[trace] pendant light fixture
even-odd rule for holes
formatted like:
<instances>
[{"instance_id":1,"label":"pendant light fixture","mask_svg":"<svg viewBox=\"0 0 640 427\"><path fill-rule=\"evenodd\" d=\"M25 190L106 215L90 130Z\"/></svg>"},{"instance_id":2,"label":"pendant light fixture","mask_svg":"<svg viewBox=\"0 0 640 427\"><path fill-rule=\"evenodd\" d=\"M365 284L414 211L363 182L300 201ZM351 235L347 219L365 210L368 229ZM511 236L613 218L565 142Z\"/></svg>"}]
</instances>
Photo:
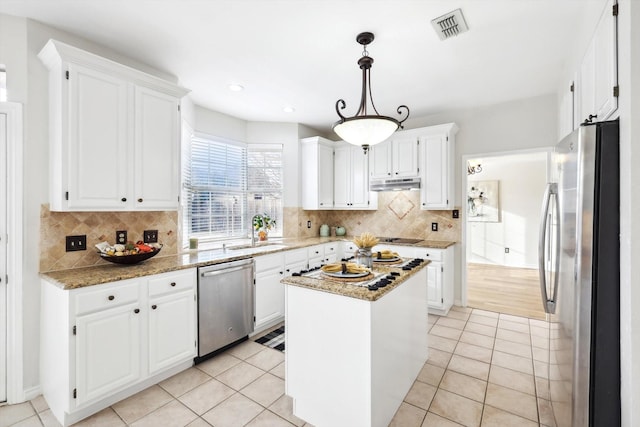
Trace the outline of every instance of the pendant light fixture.
<instances>
[{"instance_id":1,"label":"pendant light fixture","mask_svg":"<svg viewBox=\"0 0 640 427\"><path fill-rule=\"evenodd\" d=\"M407 115L401 120L397 120L391 117L379 115L374 105L371 91L370 70L374 60L368 54L367 47L374 39L374 34L370 32L359 33L355 41L364 46L363 55L358 61L359 67L362 71L362 91L359 109L353 117L344 117L340 110L347 108L344 99L339 99L336 103L336 111L340 119L332 125L334 132L343 140L351 144L361 146L366 154L370 146L380 143L387 139L399 128L403 128L402 123L409 117L409 109L406 105L402 105L397 108L397 113L401 116L404 109ZM367 98L367 92L370 99L371 108L375 114L369 114Z\"/></svg>"}]
</instances>

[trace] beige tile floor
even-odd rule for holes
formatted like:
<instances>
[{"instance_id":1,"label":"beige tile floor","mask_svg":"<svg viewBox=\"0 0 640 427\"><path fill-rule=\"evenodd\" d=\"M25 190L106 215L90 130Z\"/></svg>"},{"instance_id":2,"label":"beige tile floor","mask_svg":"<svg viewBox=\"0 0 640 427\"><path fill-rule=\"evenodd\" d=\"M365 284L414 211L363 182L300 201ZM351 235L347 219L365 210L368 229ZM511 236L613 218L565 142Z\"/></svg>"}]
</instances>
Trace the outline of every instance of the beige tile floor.
<instances>
[{"instance_id":1,"label":"beige tile floor","mask_svg":"<svg viewBox=\"0 0 640 427\"><path fill-rule=\"evenodd\" d=\"M545 390L547 380L543 369L547 361L546 340L548 330L545 322L475 309L454 307L445 318L429 314L430 357L389 425L394 427L499 426L536 426L555 427L549 415L549 397ZM292 414L291 399L284 394L284 354L250 341L244 343L118 403L80 422L76 426L190 426L248 426L252 427L311 426ZM32 401L0 408L0 426L59 426L41 396Z\"/></svg>"}]
</instances>

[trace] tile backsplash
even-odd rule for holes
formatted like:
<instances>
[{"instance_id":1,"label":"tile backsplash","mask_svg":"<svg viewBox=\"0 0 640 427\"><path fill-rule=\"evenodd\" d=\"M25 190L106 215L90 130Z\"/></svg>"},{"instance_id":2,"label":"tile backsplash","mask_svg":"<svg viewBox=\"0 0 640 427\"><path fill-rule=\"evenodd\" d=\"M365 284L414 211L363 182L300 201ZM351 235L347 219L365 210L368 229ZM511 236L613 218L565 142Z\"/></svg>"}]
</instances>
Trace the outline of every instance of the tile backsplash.
<instances>
[{"instance_id":1,"label":"tile backsplash","mask_svg":"<svg viewBox=\"0 0 640 427\"><path fill-rule=\"evenodd\" d=\"M164 244L161 255L177 254L178 232L178 211L136 212L51 212L48 205L42 205L40 217L41 222L40 233L40 272L91 266L106 263L97 254L94 245L103 241L115 244L116 230L128 230L128 240L135 242L143 239L144 230L158 230L158 242ZM65 252L65 238L69 235L87 235L87 251Z\"/></svg>"},{"instance_id":2,"label":"tile backsplash","mask_svg":"<svg viewBox=\"0 0 640 427\"><path fill-rule=\"evenodd\" d=\"M319 236L319 226L327 223L330 227L341 226L346 228L347 236L355 236L367 231L379 236L389 236L413 238L421 238L427 240L461 241L461 234L462 218L452 218L452 211L424 211L420 209L420 192L408 191L378 193L378 209L374 211L347 211L343 210L329 211L308 211L301 208L285 208L284 214L285 218L284 227L286 237L299 238ZM434 221L438 223L438 231L431 231L431 225ZM311 228L307 228L307 221L311 221Z\"/></svg>"}]
</instances>

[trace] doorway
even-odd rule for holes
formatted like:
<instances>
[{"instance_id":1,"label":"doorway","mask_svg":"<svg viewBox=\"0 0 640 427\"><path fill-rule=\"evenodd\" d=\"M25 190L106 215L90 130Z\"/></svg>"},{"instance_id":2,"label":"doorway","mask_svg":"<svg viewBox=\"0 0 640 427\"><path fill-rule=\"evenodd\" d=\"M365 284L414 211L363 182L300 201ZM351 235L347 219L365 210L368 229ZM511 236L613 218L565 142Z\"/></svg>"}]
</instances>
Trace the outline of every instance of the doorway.
<instances>
[{"instance_id":1,"label":"doorway","mask_svg":"<svg viewBox=\"0 0 640 427\"><path fill-rule=\"evenodd\" d=\"M548 175L549 149L490 154L479 156L467 156L465 160L468 168L464 188L465 227L466 251L465 256L466 300L468 307L537 319L546 319L541 300L537 262L540 206Z\"/></svg>"},{"instance_id":2,"label":"doorway","mask_svg":"<svg viewBox=\"0 0 640 427\"><path fill-rule=\"evenodd\" d=\"M0 112L0 178L0 215L0 306L2 309L0 312L0 402L5 402L7 399L7 296L7 285L6 281L7 273L7 252L6 248L7 244L6 239L7 233L6 226L7 196L6 192L7 174L6 162L7 144L8 139L7 132L7 115Z\"/></svg>"}]
</instances>

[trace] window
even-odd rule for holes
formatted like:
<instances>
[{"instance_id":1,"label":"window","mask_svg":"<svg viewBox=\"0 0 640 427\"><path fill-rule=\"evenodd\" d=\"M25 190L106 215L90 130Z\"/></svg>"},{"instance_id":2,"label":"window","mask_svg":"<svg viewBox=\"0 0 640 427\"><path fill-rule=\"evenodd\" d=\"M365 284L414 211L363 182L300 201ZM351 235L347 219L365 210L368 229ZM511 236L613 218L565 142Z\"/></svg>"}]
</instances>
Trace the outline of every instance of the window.
<instances>
[{"instance_id":1,"label":"window","mask_svg":"<svg viewBox=\"0 0 640 427\"><path fill-rule=\"evenodd\" d=\"M268 213L276 222L276 228L271 230L270 236L282 236L282 147L278 145L260 145L250 146L205 135L185 132L183 150L183 185L182 197L184 209L183 216L183 247L190 237L196 237L204 241L245 238L251 233L251 217L257 213Z\"/></svg>"},{"instance_id":2,"label":"window","mask_svg":"<svg viewBox=\"0 0 640 427\"><path fill-rule=\"evenodd\" d=\"M282 220L283 216L282 211L283 178L282 149L282 145L259 145L250 145L248 149L248 190L247 195L248 209L252 214L259 213L267 213L269 217L276 220L276 225L269 233L273 236L283 236L283 227Z\"/></svg>"}]
</instances>

